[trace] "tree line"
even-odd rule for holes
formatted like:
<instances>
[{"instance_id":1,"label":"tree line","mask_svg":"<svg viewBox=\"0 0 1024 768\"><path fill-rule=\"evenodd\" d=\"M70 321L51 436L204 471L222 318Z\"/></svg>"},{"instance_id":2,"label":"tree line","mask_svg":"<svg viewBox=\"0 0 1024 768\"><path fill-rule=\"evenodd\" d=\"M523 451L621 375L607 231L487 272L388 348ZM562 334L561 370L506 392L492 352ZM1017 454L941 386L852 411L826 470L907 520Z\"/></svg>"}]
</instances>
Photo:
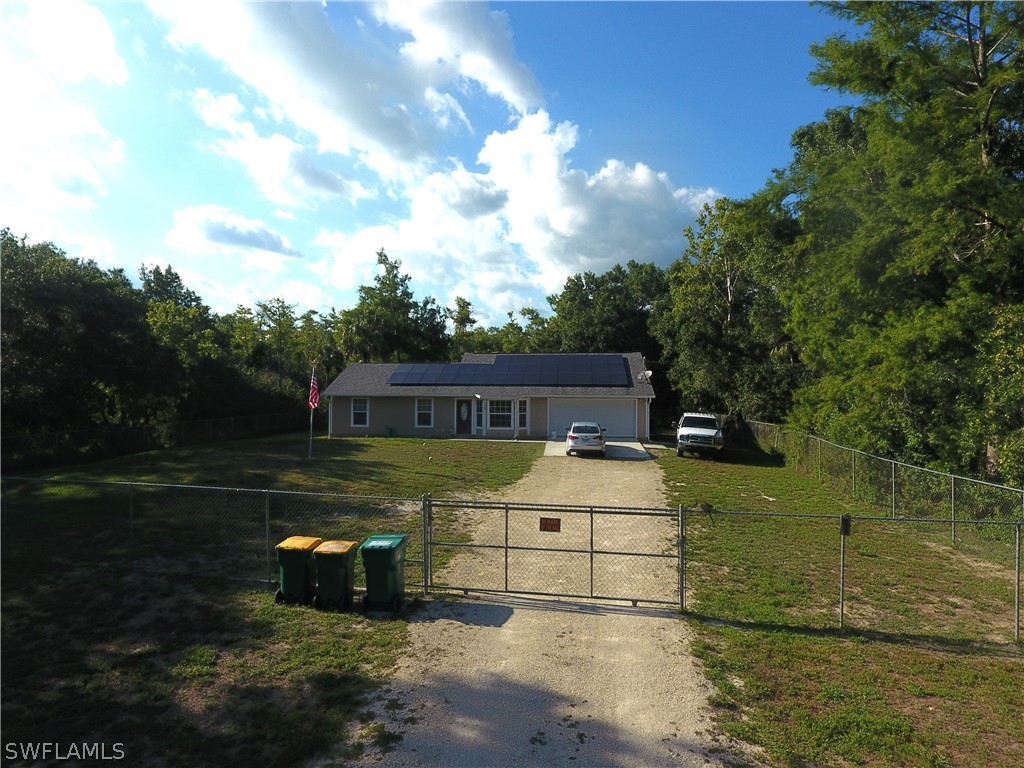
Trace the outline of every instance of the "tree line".
<instances>
[{"instance_id":1,"label":"tree line","mask_svg":"<svg viewBox=\"0 0 1024 768\"><path fill-rule=\"evenodd\" d=\"M817 62L811 82L850 95L855 102L793 132L793 159L747 199L715 201L686 231L681 256L666 269L632 260L603 274L578 273L547 299L549 313L526 307L499 326L481 327L468 299L443 308L431 297L417 299L399 260L378 252L378 274L351 308L295 315L295 306L278 297L219 317L168 268L141 269L139 289L123 272L68 258L52 244L29 245L3 230L2 370L4 432L80 424L143 424L302 405L313 360L326 383L350 362L458 360L465 352L643 352L654 374L656 415L665 426L683 406L782 422L857 449L950 471L968 471L1024 485L1024 7L1014 3L849 3L825 8L854 24L859 34L833 37L811 48Z\"/></svg>"}]
</instances>

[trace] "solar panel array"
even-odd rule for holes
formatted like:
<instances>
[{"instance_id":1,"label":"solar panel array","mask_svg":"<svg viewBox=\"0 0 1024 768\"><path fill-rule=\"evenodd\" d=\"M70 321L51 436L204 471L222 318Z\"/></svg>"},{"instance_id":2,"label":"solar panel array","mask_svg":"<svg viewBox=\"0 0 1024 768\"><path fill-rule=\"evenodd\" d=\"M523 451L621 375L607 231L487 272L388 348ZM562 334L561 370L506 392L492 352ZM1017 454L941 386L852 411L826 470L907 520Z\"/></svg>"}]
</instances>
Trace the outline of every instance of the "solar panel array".
<instances>
[{"instance_id":1,"label":"solar panel array","mask_svg":"<svg viewBox=\"0 0 1024 768\"><path fill-rule=\"evenodd\" d=\"M495 356L494 364L474 363L404 363L398 365L387 383L393 386L531 386L556 387L606 387L629 386L631 382L628 363L622 355L595 355L511 354Z\"/></svg>"}]
</instances>

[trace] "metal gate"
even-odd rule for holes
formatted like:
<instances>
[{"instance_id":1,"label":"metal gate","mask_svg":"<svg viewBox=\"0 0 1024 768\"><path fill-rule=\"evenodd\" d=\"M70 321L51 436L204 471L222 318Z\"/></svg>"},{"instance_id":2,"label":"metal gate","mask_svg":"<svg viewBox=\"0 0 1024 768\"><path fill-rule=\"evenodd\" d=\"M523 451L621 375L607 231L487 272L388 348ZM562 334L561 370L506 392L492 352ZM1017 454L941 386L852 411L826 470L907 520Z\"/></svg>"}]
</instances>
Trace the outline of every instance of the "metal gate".
<instances>
[{"instance_id":1,"label":"metal gate","mask_svg":"<svg viewBox=\"0 0 1024 768\"><path fill-rule=\"evenodd\" d=\"M447 589L468 592L494 592L631 601L634 606L641 602L683 606L685 586L683 582L683 510L448 500L440 500L424 498L424 579L428 589Z\"/></svg>"}]
</instances>

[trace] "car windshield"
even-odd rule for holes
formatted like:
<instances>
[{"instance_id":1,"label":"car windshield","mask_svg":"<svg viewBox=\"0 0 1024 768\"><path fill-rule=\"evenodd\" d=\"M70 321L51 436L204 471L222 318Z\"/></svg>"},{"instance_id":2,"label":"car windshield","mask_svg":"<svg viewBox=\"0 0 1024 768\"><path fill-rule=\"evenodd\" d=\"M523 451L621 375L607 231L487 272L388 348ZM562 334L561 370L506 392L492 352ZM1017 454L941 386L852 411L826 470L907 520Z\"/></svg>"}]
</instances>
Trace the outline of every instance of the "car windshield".
<instances>
[{"instance_id":1,"label":"car windshield","mask_svg":"<svg viewBox=\"0 0 1024 768\"><path fill-rule=\"evenodd\" d=\"M707 429L716 430L718 429L717 421L711 417L684 417L681 426L686 427Z\"/></svg>"},{"instance_id":2,"label":"car windshield","mask_svg":"<svg viewBox=\"0 0 1024 768\"><path fill-rule=\"evenodd\" d=\"M600 434L600 429L597 425L587 424L577 424L572 427L572 432L578 434Z\"/></svg>"}]
</instances>

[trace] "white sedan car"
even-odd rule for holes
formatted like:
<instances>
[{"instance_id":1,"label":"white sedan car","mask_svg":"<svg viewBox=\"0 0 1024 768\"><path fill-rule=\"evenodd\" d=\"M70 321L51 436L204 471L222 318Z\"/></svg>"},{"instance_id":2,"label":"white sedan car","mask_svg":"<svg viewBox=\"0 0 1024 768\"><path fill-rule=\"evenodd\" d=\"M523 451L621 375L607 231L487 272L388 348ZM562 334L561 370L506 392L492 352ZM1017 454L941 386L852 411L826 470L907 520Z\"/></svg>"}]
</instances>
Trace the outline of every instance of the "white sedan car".
<instances>
[{"instance_id":1,"label":"white sedan car","mask_svg":"<svg viewBox=\"0 0 1024 768\"><path fill-rule=\"evenodd\" d=\"M607 431L596 422L582 422L574 422L567 430L565 450L567 456L574 452L578 455L582 453L596 453L603 457L606 453L604 434Z\"/></svg>"}]
</instances>

